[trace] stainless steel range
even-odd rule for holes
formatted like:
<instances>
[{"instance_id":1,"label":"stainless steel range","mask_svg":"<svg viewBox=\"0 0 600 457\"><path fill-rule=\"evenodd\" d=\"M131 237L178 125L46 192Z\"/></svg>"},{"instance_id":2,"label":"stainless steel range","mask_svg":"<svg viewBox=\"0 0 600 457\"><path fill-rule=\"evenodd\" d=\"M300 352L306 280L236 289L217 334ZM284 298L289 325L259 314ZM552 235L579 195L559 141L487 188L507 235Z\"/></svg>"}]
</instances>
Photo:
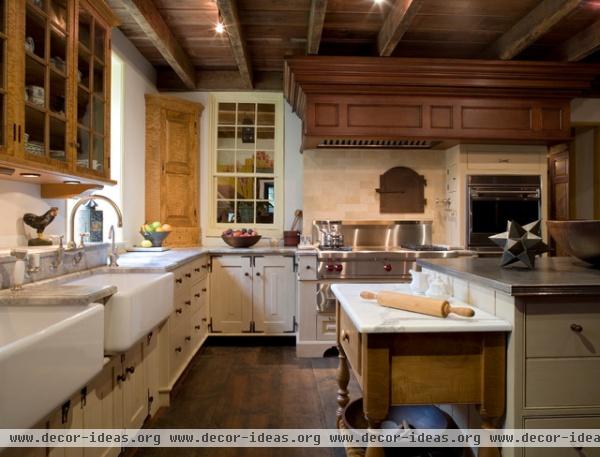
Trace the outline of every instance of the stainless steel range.
<instances>
[{"instance_id":1,"label":"stainless steel range","mask_svg":"<svg viewBox=\"0 0 600 457\"><path fill-rule=\"evenodd\" d=\"M309 252L305 251L298 254L298 299L300 324L297 343L297 352L299 356L321 356L324 350L329 348L335 338L335 306L336 300L331 290L331 285L340 282L348 282L397 283L410 281L410 270L416 267L416 259L421 258L447 258L474 254L458 248L440 245L432 245L432 223L428 221L314 221L313 226L313 240L318 241L318 248Z\"/></svg>"},{"instance_id":2,"label":"stainless steel range","mask_svg":"<svg viewBox=\"0 0 600 457\"><path fill-rule=\"evenodd\" d=\"M323 226L335 226L337 231L341 232L346 243L344 246L336 247L320 244L317 255L317 276L322 279L366 279L370 280L385 279L396 279L399 283L410 280L409 270L415 267L417 258L445 258L456 257L463 254L462 250L441 245L431 245L431 221L370 222L328 221L315 221L316 233L323 234Z\"/></svg>"}]
</instances>

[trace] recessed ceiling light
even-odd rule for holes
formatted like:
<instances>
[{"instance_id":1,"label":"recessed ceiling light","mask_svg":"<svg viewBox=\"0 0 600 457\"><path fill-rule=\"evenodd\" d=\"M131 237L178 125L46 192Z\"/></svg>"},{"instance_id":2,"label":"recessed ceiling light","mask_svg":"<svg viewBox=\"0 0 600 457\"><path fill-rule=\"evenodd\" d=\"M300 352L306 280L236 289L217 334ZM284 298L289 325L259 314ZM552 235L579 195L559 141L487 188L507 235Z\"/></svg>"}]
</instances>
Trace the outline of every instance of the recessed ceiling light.
<instances>
[{"instance_id":1,"label":"recessed ceiling light","mask_svg":"<svg viewBox=\"0 0 600 457\"><path fill-rule=\"evenodd\" d=\"M62 183L72 185L81 184L81 181L75 180L66 180Z\"/></svg>"},{"instance_id":2,"label":"recessed ceiling light","mask_svg":"<svg viewBox=\"0 0 600 457\"><path fill-rule=\"evenodd\" d=\"M23 173L20 173L20 176L27 178L39 178L41 175L38 173L34 173L27 172Z\"/></svg>"},{"instance_id":3,"label":"recessed ceiling light","mask_svg":"<svg viewBox=\"0 0 600 457\"><path fill-rule=\"evenodd\" d=\"M216 33L221 34L225 31L225 29L224 24L220 21L216 24L215 29Z\"/></svg>"}]
</instances>

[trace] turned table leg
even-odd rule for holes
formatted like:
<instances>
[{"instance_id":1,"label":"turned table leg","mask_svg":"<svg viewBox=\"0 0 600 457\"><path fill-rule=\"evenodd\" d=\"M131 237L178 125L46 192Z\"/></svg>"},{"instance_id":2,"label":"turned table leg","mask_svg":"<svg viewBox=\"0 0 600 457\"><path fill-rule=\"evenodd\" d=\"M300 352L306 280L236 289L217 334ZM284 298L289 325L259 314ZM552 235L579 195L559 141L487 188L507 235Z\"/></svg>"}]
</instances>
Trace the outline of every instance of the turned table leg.
<instances>
[{"instance_id":1,"label":"turned table leg","mask_svg":"<svg viewBox=\"0 0 600 457\"><path fill-rule=\"evenodd\" d=\"M337 395L337 399L338 407L336 413L336 425L339 429L342 420L343 412L350 400L349 395L348 387L350 376L347 358L341 344L338 344L339 358L339 363L337 371L337 382L338 386Z\"/></svg>"}]
</instances>

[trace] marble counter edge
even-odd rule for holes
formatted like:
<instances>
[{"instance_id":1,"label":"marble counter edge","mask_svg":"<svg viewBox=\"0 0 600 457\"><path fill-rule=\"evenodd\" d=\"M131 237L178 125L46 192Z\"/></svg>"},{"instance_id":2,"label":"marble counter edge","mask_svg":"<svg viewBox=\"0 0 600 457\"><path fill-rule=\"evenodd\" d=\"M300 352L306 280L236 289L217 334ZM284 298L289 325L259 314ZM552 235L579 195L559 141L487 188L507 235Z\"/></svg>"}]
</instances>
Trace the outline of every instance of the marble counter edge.
<instances>
[{"instance_id":1,"label":"marble counter edge","mask_svg":"<svg viewBox=\"0 0 600 457\"><path fill-rule=\"evenodd\" d=\"M65 293L65 289L49 289L43 285L41 286L31 286L17 292L9 291L11 290L0 292L0 306L46 306L50 305L63 306L83 306L103 300L117 293L117 286L75 286L77 289L77 294L73 294Z\"/></svg>"}]
</instances>

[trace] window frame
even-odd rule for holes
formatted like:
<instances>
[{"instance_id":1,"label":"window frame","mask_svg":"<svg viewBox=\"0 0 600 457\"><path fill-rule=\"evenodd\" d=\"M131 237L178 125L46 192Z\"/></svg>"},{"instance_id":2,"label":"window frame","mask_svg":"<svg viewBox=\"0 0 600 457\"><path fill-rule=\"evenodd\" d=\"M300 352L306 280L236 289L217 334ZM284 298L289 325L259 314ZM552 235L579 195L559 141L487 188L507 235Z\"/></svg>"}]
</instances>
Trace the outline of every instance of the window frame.
<instances>
[{"instance_id":1,"label":"window frame","mask_svg":"<svg viewBox=\"0 0 600 457\"><path fill-rule=\"evenodd\" d=\"M208 153L209 157L208 164L209 171L206 175L208 180L208 202L207 206L209 210L207 236L212 237L220 236L222 232L230 228L253 228L262 236L280 238L282 235L284 214L284 111L283 94L279 93L244 92L219 92L209 94L209 122ZM219 223L216 218L217 206L217 197L216 180L217 176L246 177L264 177L264 174L254 172L250 173L233 174L217 173L218 103L270 103L275 105L274 146L274 170L273 177L275 189L274 218L272 224L251 223Z\"/></svg>"}]
</instances>

